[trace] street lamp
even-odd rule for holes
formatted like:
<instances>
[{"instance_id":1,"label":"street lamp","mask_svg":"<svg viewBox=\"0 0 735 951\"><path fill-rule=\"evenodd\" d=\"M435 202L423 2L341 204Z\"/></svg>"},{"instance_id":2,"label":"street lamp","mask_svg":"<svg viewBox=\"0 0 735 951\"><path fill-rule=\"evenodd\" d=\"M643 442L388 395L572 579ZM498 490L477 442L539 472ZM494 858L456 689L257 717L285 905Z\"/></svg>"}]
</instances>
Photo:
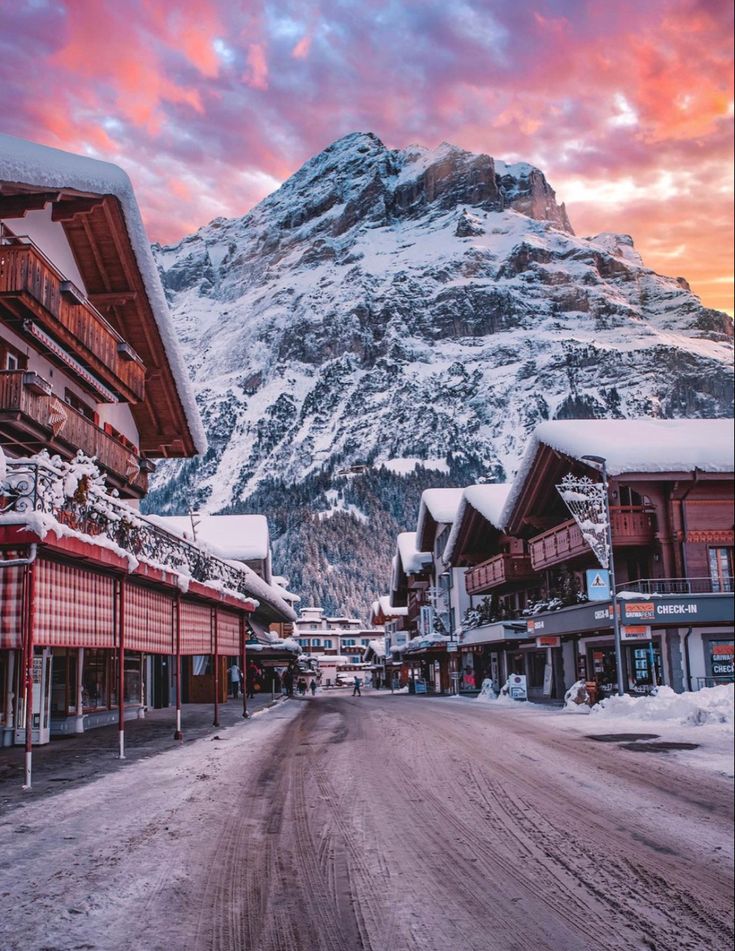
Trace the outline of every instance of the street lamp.
<instances>
[{"instance_id":1,"label":"street lamp","mask_svg":"<svg viewBox=\"0 0 735 951\"><path fill-rule=\"evenodd\" d=\"M602 492L606 524L607 544L607 557L613 621L617 675L617 682L618 694L622 697L625 693L622 642L615 578L611 518L608 492L609 488L606 464L606 459L600 456L592 455L583 455L580 460L589 464L600 472L602 477Z\"/></svg>"}]
</instances>

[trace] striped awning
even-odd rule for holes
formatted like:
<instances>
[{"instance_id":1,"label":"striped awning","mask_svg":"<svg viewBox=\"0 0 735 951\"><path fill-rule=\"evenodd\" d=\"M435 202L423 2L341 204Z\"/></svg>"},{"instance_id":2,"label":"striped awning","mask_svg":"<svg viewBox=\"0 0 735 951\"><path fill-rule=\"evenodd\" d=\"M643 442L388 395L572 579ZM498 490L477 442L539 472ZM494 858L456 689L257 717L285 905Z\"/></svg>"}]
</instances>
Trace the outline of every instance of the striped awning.
<instances>
[{"instance_id":1,"label":"striped awning","mask_svg":"<svg viewBox=\"0 0 735 951\"><path fill-rule=\"evenodd\" d=\"M40 559L35 564L35 594L34 643L48 646L110 648L115 647L115 582L114 577L73 564Z\"/></svg>"}]
</instances>

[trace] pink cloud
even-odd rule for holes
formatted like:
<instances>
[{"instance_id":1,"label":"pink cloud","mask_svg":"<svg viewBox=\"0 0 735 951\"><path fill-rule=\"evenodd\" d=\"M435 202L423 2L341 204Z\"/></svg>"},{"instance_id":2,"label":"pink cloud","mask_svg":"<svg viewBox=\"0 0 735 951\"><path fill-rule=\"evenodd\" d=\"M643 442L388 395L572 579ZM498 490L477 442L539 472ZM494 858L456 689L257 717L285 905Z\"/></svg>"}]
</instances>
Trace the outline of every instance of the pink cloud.
<instances>
[{"instance_id":1,"label":"pink cloud","mask_svg":"<svg viewBox=\"0 0 735 951\"><path fill-rule=\"evenodd\" d=\"M264 91L268 89L268 65L264 49L261 44L255 43L249 45L247 53L247 61L248 69L244 77L244 81L253 88Z\"/></svg>"},{"instance_id":2,"label":"pink cloud","mask_svg":"<svg viewBox=\"0 0 735 951\"><path fill-rule=\"evenodd\" d=\"M512 4L489 4L484 0L423 0L422 4L320 0L319 6L301 0L271 6L262 0L243 5L216 0L61 0L53 6L15 4L0 33L0 75L6 100L14 103L0 120L1 130L73 150L88 150L125 166L132 173L153 239L171 241L220 214L241 215L279 181L338 136L354 130L374 131L391 147L452 141L468 149L538 163L569 208L580 233L614 229L631 232L650 266L682 272L711 305L731 307L732 241L730 173L732 162L732 4L723 0L622 0L517 0ZM578 199L580 181L589 196L630 180L634 196L614 205ZM664 198L658 185L664 176L672 193Z\"/></svg>"}]
</instances>

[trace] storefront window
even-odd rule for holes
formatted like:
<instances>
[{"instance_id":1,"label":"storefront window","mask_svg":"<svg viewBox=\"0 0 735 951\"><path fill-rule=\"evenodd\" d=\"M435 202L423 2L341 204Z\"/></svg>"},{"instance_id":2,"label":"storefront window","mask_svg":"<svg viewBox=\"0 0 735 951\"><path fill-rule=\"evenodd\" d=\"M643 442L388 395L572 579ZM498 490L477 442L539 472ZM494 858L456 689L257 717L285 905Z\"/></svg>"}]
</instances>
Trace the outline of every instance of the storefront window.
<instances>
[{"instance_id":1,"label":"storefront window","mask_svg":"<svg viewBox=\"0 0 735 951\"><path fill-rule=\"evenodd\" d=\"M722 547L721 548L709 548L709 566L711 583L713 592L733 592L733 549Z\"/></svg>"},{"instance_id":2,"label":"storefront window","mask_svg":"<svg viewBox=\"0 0 735 951\"><path fill-rule=\"evenodd\" d=\"M630 647L629 660L628 664L630 680L630 689L634 692L649 692L652 687L659 685L663 682L661 655L659 647L650 645Z\"/></svg>"},{"instance_id":3,"label":"storefront window","mask_svg":"<svg viewBox=\"0 0 735 951\"><path fill-rule=\"evenodd\" d=\"M606 697L615 691L617 678L616 669L615 651L614 646L595 646L591 652L591 661L592 677L597 683L601 694Z\"/></svg>"},{"instance_id":4,"label":"storefront window","mask_svg":"<svg viewBox=\"0 0 735 951\"><path fill-rule=\"evenodd\" d=\"M55 648L53 652L52 667L51 708L52 715L63 716L76 713L77 669L78 653L77 649L68 649Z\"/></svg>"},{"instance_id":5,"label":"storefront window","mask_svg":"<svg viewBox=\"0 0 735 951\"><path fill-rule=\"evenodd\" d=\"M714 640L709 642L708 649L708 658L710 673L715 682L720 683L733 682L735 667L735 646L732 639L727 640Z\"/></svg>"},{"instance_id":6,"label":"storefront window","mask_svg":"<svg viewBox=\"0 0 735 951\"><path fill-rule=\"evenodd\" d=\"M126 653L124 665L124 702L133 704L142 702L142 656L138 653L134 653L130 654Z\"/></svg>"},{"instance_id":7,"label":"storefront window","mask_svg":"<svg viewBox=\"0 0 735 951\"><path fill-rule=\"evenodd\" d=\"M193 676L205 676L213 673L212 655L194 655L192 658L192 672Z\"/></svg>"},{"instance_id":8,"label":"storefront window","mask_svg":"<svg viewBox=\"0 0 735 951\"><path fill-rule=\"evenodd\" d=\"M110 699L109 690L108 652L103 650L85 649L82 682L82 704L84 710L91 710L108 707Z\"/></svg>"}]
</instances>

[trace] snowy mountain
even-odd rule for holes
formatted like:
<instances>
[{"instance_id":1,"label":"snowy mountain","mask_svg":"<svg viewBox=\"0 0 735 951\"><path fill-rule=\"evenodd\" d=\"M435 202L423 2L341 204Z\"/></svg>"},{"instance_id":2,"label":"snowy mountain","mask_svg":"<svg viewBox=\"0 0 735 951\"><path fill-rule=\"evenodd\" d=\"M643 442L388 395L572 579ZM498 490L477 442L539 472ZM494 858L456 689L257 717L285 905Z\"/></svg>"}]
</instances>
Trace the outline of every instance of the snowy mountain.
<instances>
[{"instance_id":1,"label":"snowy mountain","mask_svg":"<svg viewBox=\"0 0 735 951\"><path fill-rule=\"evenodd\" d=\"M578 238L541 171L525 163L509 164L451 146L389 150L371 133L343 137L314 158L242 219L217 219L174 246L153 248L187 354L211 449L198 461L160 466L150 506L174 510L195 502L208 511L249 507L253 496L277 482L292 486L338 468L404 458L447 460L456 474L512 475L529 431L542 419L615 416L714 416L732 413L732 322L726 315L703 308L683 278L662 277L644 266L628 235L607 234ZM361 514L335 495L320 498L324 512L359 522Z\"/></svg>"}]
</instances>

